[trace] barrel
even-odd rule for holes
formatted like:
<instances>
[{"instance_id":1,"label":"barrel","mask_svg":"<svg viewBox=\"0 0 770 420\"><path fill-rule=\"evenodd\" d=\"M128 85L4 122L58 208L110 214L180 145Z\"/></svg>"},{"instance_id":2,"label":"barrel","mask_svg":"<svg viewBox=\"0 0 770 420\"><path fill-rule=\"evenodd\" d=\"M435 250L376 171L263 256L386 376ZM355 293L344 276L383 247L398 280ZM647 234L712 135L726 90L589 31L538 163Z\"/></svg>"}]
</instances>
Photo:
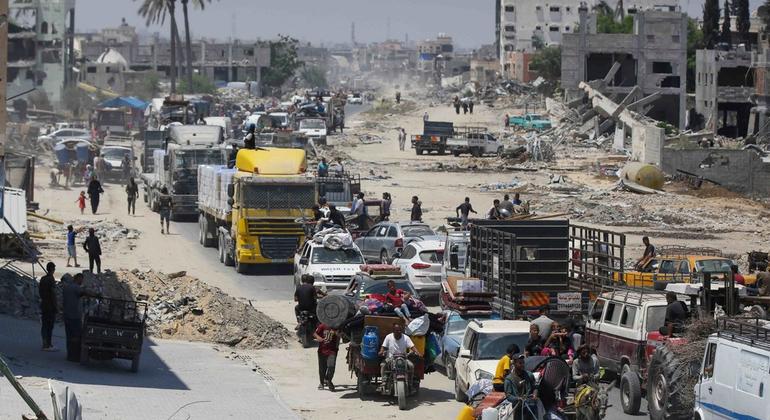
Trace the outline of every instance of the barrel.
<instances>
[{"instance_id":1,"label":"barrel","mask_svg":"<svg viewBox=\"0 0 770 420\"><path fill-rule=\"evenodd\" d=\"M90 145L85 142L78 142L75 147L77 158L79 162L86 163L91 163L90 154Z\"/></svg>"},{"instance_id":2,"label":"barrel","mask_svg":"<svg viewBox=\"0 0 770 420\"><path fill-rule=\"evenodd\" d=\"M462 407L455 420L475 420L474 414L474 410L471 406L466 405Z\"/></svg>"},{"instance_id":3,"label":"barrel","mask_svg":"<svg viewBox=\"0 0 770 420\"><path fill-rule=\"evenodd\" d=\"M347 297L340 295L328 295L317 302L317 317L319 321L332 328L338 328L347 320L351 318L355 315L356 311L355 305Z\"/></svg>"},{"instance_id":4,"label":"barrel","mask_svg":"<svg viewBox=\"0 0 770 420\"><path fill-rule=\"evenodd\" d=\"M54 146L54 152L56 156L57 160L59 164L65 164L69 163L70 152L64 144L58 144Z\"/></svg>"},{"instance_id":5,"label":"barrel","mask_svg":"<svg viewBox=\"0 0 770 420\"><path fill-rule=\"evenodd\" d=\"M623 168L621 172L621 179L625 181L630 181L642 186L653 189L658 190L662 189L665 181L663 172L657 166L636 162L628 162Z\"/></svg>"}]
</instances>

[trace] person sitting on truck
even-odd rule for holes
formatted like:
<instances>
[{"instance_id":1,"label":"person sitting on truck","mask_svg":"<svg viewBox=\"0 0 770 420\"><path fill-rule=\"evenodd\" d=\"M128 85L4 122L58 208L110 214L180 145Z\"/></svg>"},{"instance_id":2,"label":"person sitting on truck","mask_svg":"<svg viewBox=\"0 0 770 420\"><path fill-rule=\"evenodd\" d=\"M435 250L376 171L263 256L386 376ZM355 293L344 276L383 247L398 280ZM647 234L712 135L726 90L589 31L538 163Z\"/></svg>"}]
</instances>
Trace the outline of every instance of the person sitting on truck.
<instances>
[{"instance_id":1,"label":"person sitting on truck","mask_svg":"<svg viewBox=\"0 0 770 420\"><path fill-rule=\"evenodd\" d=\"M596 383L599 379L600 373L598 360L592 355L591 350L588 345L582 344L577 351L577 359L573 362L572 369L572 373L573 381L578 385L582 385L588 383Z\"/></svg>"},{"instance_id":2,"label":"person sitting on truck","mask_svg":"<svg viewBox=\"0 0 770 420\"><path fill-rule=\"evenodd\" d=\"M470 202L470 198L465 196L464 202L459 205L456 209L456 215L461 218L461 224L463 228L467 228L470 213L477 214Z\"/></svg>"},{"instance_id":3,"label":"person sitting on truck","mask_svg":"<svg viewBox=\"0 0 770 420\"><path fill-rule=\"evenodd\" d=\"M685 303L677 300L677 296L675 292L668 291L666 294L667 305L665 315L665 325L658 330L663 335L671 336L675 332L680 332L683 330L685 321L689 318L689 312Z\"/></svg>"},{"instance_id":4,"label":"person sitting on truck","mask_svg":"<svg viewBox=\"0 0 770 420\"><path fill-rule=\"evenodd\" d=\"M561 358L571 365L574 357L574 350L571 343L568 330L564 327L555 322L553 323L551 334L544 344L544 348L542 355L557 357Z\"/></svg>"},{"instance_id":5,"label":"person sitting on truck","mask_svg":"<svg viewBox=\"0 0 770 420\"><path fill-rule=\"evenodd\" d=\"M510 200L510 196L506 193L503 200L500 205L501 209L505 210L509 213L507 214L513 215L514 211L514 203Z\"/></svg>"},{"instance_id":6,"label":"person sitting on truck","mask_svg":"<svg viewBox=\"0 0 770 420\"><path fill-rule=\"evenodd\" d=\"M497 392L505 392L504 385L504 381L510 372L511 368L511 358L516 354L520 352L519 346L514 343L508 346L505 353L498 361L496 366L495 375L493 379L493 389Z\"/></svg>"},{"instance_id":7,"label":"person sitting on truck","mask_svg":"<svg viewBox=\"0 0 770 420\"><path fill-rule=\"evenodd\" d=\"M317 175L319 177L328 177L329 167L325 157L322 157L318 164Z\"/></svg>"},{"instance_id":8,"label":"person sitting on truck","mask_svg":"<svg viewBox=\"0 0 770 420\"><path fill-rule=\"evenodd\" d=\"M329 210L330 210L329 214L330 220L332 224L344 229L346 224L344 215L337 209L335 205L331 204L333 205L329 205Z\"/></svg>"},{"instance_id":9,"label":"person sitting on truck","mask_svg":"<svg viewBox=\"0 0 770 420\"><path fill-rule=\"evenodd\" d=\"M407 335L403 334L403 326L399 323L393 323L393 332L387 335L383 341L378 356L386 358L381 364L381 376L383 384L387 383L387 379L388 375L392 369L393 360L393 356L398 355L407 355L410 353L417 353L414 345L411 339ZM413 372L414 366L412 362L406 359L408 372Z\"/></svg>"},{"instance_id":10,"label":"person sitting on truck","mask_svg":"<svg viewBox=\"0 0 770 420\"><path fill-rule=\"evenodd\" d=\"M256 148L256 135L255 133L256 127L254 123L249 124L246 136L244 138L244 148L252 150Z\"/></svg>"},{"instance_id":11,"label":"person sitting on truck","mask_svg":"<svg viewBox=\"0 0 770 420\"><path fill-rule=\"evenodd\" d=\"M655 247L651 243L648 237L644 236L642 239L643 243L645 246L645 250L643 256L639 259L635 265L637 270L642 270L649 262L651 260L656 257L656 251Z\"/></svg>"},{"instance_id":12,"label":"person sitting on truck","mask_svg":"<svg viewBox=\"0 0 770 420\"><path fill-rule=\"evenodd\" d=\"M173 206L172 197L168 194L168 190L166 186L162 186L160 193L161 193L158 199L158 208L160 216L161 230L161 234L170 234L170 214ZM165 232L164 229L164 219L165 221Z\"/></svg>"},{"instance_id":13,"label":"person sitting on truck","mask_svg":"<svg viewBox=\"0 0 770 420\"><path fill-rule=\"evenodd\" d=\"M522 202L520 198L520 194L519 193L515 193L514 195L514 199L512 200L512 204L515 206L521 206L522 204Z\"/></svg>"},{"instance_id":14,"label":"person sitting on truck","mask_svg":"<svg viewBox=\"0 0 770 420\"><path fill-rule=\"evenodd\" d=\"M504 380L504 391L506 395L506 399L510 402L516 405L523 400L533 400L537 397L536 382L533 374L525 369L525 360L526 356L523 353L513 354L512 361L513 368Z\"/></svg>"},{"instance_id":15,"label":"person sitting on truck","mask_svg":"<svg viewBox=\"0 0 770 420\"><path fill-rule=\"evenodd\" d=\"M394 313L403 319L407 322L411 322L411 314L406 303L406 302L411 296L409 293L401 289L397 289L394 281L390 279L387 283L388 291L385 296L385 303L391 306Z\"/></svg>"},{"instance_id":16,"label":"person sitting on truck","mask_svg":"<svg viewBox=\"0 0 770 420\"><path fill-rule=\"evenodd\" d=\"M501 214L500 213L500 200L496 198L493 202L493 206L490 209L487 214L487 219L492 220L501 220L502 218Z\"/></svg>"},{"instance_id":17,"label":"person sitting on truck","mask_svg":"<svg viewBox=\"0 0 770 420\"><path fill-rule=\"evenodd\" d=\"M738 266L733 264L732 266L731 264L731 269L734 278L735 284L745 285L745 278L740 274L738 270Z\"/></svg>"},{"instance_id":18,"label":"person sitting on truck","mask_svg":"<svg viewBox=\"0 0 770 420\"><path fill-rule=\"evenodd\" d=\"M542 354L543 344L544 344L542 339L540 336L540 329L538 325L534 323L530 324L530 334L527 343L525 347L525 354L528 356L536 356Z\"/></svg>"}]
</instances>

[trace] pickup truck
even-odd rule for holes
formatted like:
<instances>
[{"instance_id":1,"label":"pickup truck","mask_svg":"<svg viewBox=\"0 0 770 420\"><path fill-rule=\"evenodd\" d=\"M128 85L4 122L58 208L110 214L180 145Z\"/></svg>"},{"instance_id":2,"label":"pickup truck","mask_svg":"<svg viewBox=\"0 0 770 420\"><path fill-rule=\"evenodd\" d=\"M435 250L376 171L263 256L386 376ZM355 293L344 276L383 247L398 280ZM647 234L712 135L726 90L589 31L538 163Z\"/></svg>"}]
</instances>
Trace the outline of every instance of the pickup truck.
<instances>
[{"instance_id":1,"label":"pickup truck","mask_svg":"<svg viewBox=\"0 0 770 420\"><path fill-rule=\"evenodd\" d=\"M426 121L424 123L423 135L411 135L411 145L415 150L417 155L421 155L425 152L435 151L440 155L444 155L447 149L446 142L448 138L454 136L454 127L452 122Z\"/></svg>"},{"instance_id":2,"label":"pickup truck","mask_svg":"<svg viewBox=\"0 0 770 420\"><path fill-rule=\"evenodd\" d=\"M483 155L493 154L498 155L502 154L504 147L492 134L485 132L456 132L455 135L447 139L446 144L447 149L456 157L466 153L470 154L475 157L479 157Z\"/></svg>"},{"instance_id":3,"label":"pickup truck","mask_svg":"<svg viewBox=\"0 0 770 420\"><path fill-rule=\"evenodd\" d=\"M520 127L526 129L532 129L540 131L550 129L552 126L550 120L538 114L524 114L526 115L514 116L510 117L509 121L511 126Z\"/></svg>"}]
</instances>

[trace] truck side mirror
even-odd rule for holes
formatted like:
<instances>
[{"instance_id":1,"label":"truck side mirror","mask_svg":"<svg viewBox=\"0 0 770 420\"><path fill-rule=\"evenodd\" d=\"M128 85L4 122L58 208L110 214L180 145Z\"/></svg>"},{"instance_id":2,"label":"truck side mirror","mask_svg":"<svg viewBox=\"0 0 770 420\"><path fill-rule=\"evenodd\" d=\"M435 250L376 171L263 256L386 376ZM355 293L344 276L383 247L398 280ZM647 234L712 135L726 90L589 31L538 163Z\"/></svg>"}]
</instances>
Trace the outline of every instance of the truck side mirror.
<instances>
[{"instance_id":1,"label":"truck side mirror","mask_svg":"<svg viewBox=\"0 0 770 420\"><path fill-rule=\"evenodd\" d=\"M304 265L303 266L308 264L308 258L306 257L302 257L301 259L300 257L299 264L302 265Z\"/></svg>"},{"instance_id":2,"label":"truck side mirror","mask_svg":"<svg viewBox=\"0 0 770 420\"><path fill-rule=\"evenodd\" d=\"M169 156L167 155L163 157L163 164L164 170L168 170L169 168L170 163L169 162Z\"/></svg>"},{"instance_id":3,"label":"truck side mirror","mask_svg":"<svg viewBox=\"0 0 770 420\"><path fill-rule=\"evenodd\" d=\"M470 359L471 357L471 353L469 349L460 349L458 355L459 358L465 358Z\"/></svg>"},{"instance_id":4,"label":"truck side mirror","mask_svg":"<svg viewBox=\"0 0 770 420\"><path fill-rule=\"evenodd\" d=\"M233 198L228 198L227 202L228 206L233 207L234 203L235 203Z\"/></svg>"},{"instance_id":5,"label":"truck side mirror","mask_svg":"<svg viewBox=\"0 0 770 420\"><path fill-rule=\"evenodd\" d=\"M234 196L234 184L229 184L227 187L227 195L232 199Z\"/></svg>"}]
</instances>

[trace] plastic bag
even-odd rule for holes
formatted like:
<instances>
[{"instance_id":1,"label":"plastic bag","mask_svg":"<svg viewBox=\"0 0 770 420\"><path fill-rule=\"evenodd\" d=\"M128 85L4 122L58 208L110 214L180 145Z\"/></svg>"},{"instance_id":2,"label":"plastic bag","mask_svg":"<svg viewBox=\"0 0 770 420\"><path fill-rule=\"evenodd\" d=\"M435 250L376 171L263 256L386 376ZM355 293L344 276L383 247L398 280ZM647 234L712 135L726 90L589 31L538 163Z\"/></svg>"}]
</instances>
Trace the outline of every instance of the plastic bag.
<instances>
[{"instance_id":1,"label":"plastic bag","mask_svg":"<svg viewBox=\"0 0 770 420\"><path fill-rule=\"evenodd\" d=\"M414 319L410 322L405 331L407 335L412 336L422 336L426 335L429 329L429 319L427 314L422 316Z\"/></svg>"},{"instance_id":2,"label":"plastic bag","mask_svg":"<svg viewBox=\"0 0 770 420\"><path fill-rule=\"evenodd\" d=\"M440 352L440 345L438 336L434 333L428 334L425 353L426 362L431 363L439 356Z\"/></svg>"}]
</instances>

